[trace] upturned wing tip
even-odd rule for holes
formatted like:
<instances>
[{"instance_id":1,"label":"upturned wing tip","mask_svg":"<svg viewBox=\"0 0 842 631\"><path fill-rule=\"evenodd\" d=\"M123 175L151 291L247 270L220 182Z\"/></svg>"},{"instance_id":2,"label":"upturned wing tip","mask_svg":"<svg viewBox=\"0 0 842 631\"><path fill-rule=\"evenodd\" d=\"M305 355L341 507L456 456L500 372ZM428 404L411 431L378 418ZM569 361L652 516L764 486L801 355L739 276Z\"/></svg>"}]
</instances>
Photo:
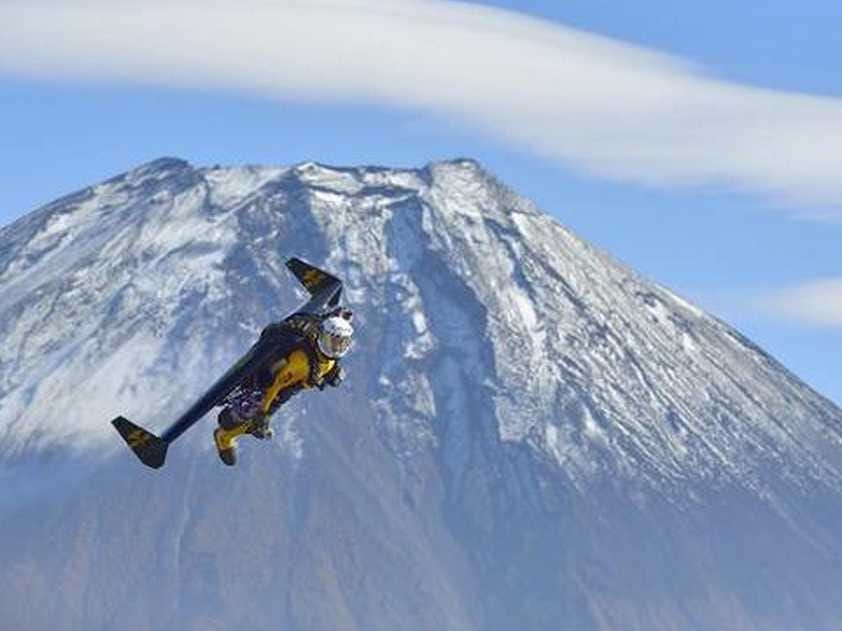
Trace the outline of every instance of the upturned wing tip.
<instances>
[{"instance_id":1,"label":"upturned wing tip","mask_svg":"<svg viewBox=\"0 0 842 631\"><path fill-rule=\"evenodd\" d=\"M145 429L133 423L121 415L111 421L111 423L142 463L152 468L157 469L163 466L165 462L168 443Z\"/></svg>"}]
</instances>

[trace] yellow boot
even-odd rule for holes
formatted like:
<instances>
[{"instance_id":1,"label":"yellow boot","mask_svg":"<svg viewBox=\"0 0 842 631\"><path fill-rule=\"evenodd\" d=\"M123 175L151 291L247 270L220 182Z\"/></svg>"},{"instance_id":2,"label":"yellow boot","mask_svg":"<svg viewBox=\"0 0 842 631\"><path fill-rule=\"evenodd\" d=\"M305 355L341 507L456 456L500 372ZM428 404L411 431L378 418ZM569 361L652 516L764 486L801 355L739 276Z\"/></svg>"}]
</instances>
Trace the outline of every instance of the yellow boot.
<instances>
[{"instance_id":1,"label":"yellow boot","mask_svg":"<svg viewBox=\"0 0 842 631\"><path fill-rule=\"evenodd\" d=\"M214 431L213 435L220 459L228 466L232 466L236 464L236 443L238 438L249 429L250 423L246 422L227 430L220 426Z\"/></svg>"}]
</instances>

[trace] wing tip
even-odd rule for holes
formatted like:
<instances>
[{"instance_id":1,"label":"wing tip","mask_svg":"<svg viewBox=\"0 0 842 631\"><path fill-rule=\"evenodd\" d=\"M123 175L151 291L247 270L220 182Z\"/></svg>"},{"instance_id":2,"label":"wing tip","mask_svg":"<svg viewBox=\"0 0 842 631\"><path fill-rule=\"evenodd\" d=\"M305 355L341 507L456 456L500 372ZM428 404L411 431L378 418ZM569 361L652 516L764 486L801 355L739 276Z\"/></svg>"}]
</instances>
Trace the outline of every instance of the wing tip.
<instances>
[{"instance_id":1,"label":"wing tip","mask_svg":"<svg viewBox=\"0 0 842 631\"><path fill-rule=\"evenodd\" d=\"M123 416L118 416L111 421L111 423L140 461L151 468L158 469L164 465L168 446L167 442L141 427L133 423Z\"/></svg>"},{"instance_id":2,"label":"wing tip","mask_svg":"<svg viewBox=\"0 0 842 631\"><path fill-rule=\"evenodd\" d=\"M286 262L286 266L297 279L308 291L312 296L329 287L334 286L341 288L342 284L341 280L316 266L309 263L298 257L291 257Z\"/></svg>"}]
</instances>

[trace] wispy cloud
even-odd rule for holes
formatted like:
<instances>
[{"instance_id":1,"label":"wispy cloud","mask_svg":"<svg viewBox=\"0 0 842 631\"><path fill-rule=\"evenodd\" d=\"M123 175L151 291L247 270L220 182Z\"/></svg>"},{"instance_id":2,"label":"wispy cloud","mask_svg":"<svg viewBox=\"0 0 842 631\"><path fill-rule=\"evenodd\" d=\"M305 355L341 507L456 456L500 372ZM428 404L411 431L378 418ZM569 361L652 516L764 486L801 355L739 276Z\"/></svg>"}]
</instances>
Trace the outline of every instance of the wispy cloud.
<instances>
[{"instance_id":1,"label":"wispy cloud","mask_svg":"<svg viewBox=\"0 0 842 631\"><path fill-rule=\"evenodd\" d=\"M85 0L71 3L52 0L8 0L0 5L0 72L48 78L108 80L240 90L282 98L386 103L401 107L420 108L461 121L528 150L602 176L659 185L717 185L764 193L791 201L821 204L827 216L842 216L842 100L770 90L719 81L679 59L500 9L438 0L291 0L169 1Z\"/></svg>"},{"instance_id":2,"label":"wispy cloud","mask_svg":"<svg viewBox=\"0 0 842 631\"><path fill-rule=\"evenodd\" d=\"M842 328L842 277L813 280L781 289L762 293L754 299L754 306L767 315L803 324Z\"/></svg>"}]
</instances>

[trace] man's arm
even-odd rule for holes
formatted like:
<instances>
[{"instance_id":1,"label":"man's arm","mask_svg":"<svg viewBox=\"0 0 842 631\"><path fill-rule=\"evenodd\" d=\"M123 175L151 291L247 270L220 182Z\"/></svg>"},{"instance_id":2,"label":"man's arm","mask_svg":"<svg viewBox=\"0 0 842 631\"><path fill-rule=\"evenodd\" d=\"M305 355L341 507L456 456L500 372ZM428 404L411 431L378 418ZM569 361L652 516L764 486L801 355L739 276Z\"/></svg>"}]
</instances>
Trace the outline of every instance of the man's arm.
<instances>
[{"instance_id":1,"label":"man's arm","mask_svg":"<svg viewBox=\"0 0 842 631\"><path fill-rule=\"evenodd\" d=\"M345 376L345 372L337 360L334 365L328 373L324 377L324 383L333 387L339 387L344 380Z\"/></svg>"}]
</instances>

